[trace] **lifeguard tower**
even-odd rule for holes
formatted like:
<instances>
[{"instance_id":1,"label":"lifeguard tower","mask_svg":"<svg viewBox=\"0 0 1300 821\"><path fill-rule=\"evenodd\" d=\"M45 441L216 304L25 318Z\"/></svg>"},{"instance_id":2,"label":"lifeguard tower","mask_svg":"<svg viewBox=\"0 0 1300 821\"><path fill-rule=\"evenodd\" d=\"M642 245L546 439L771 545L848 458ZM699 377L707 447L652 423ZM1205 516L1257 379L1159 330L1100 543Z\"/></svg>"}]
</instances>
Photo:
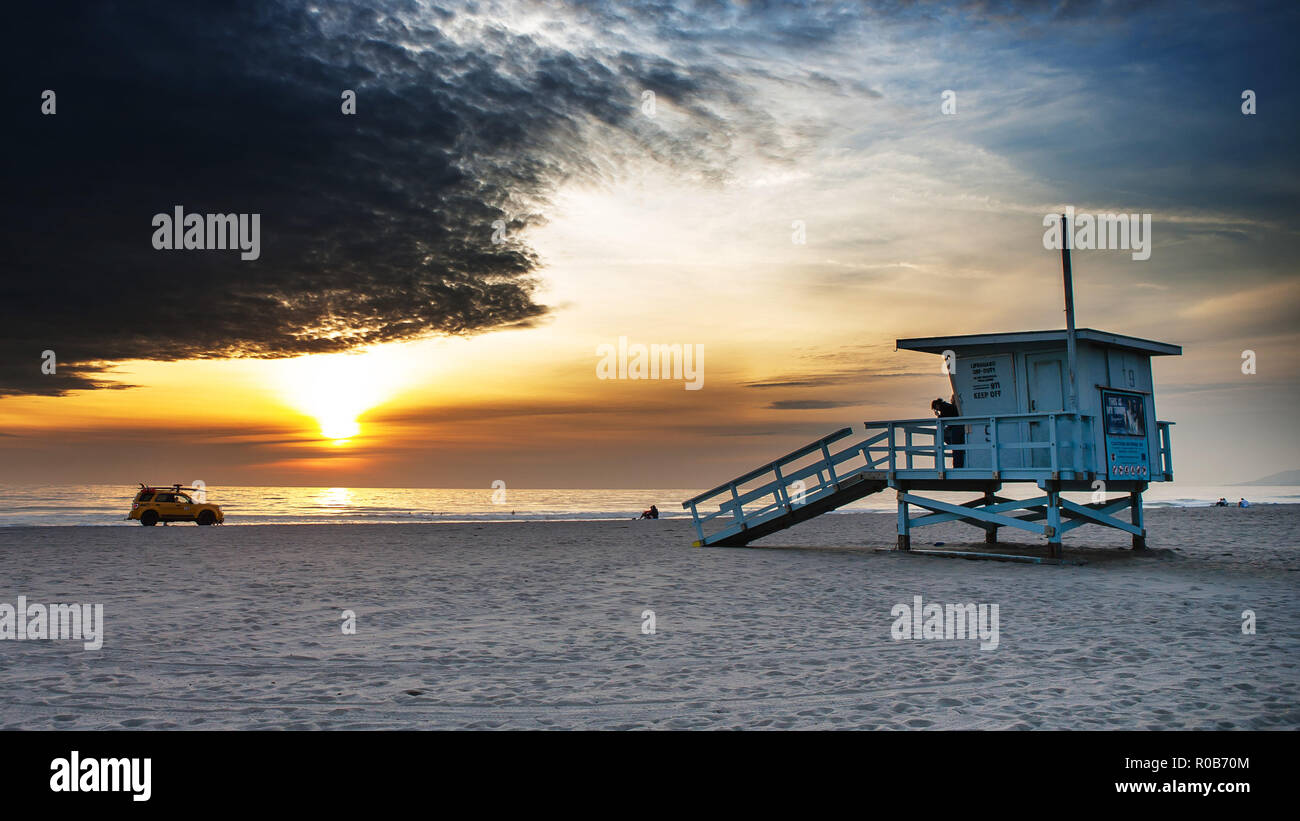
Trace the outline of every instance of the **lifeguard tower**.
<instances>
[{"instance_id":1,"label":"lifeguard tower","mask_svg":"<svg viewBox=\"0 0 1300 821\"><path fill-rule=\"evenodd\" d=\"M866 421L866 438L850 440L853 428L844 428L683 503L692 512L699 546L740 546L876 492L892 489L897 493L897 549L911 551L911 529L956 520L984 529L987 544L996 544L1000 527L1018 528L1047 538L1049 557L1060 558L1063 534L1088 523L1129 531L1134 549L1146 547L1141 496L1150 482L1173 481L1169 422L1157 421L1151 357L1182 354L1180 346L1074 326L1068 250L1064 254L1067 329L899 339L895 348L942 355L960 417ZM1041 494L1018 501L997 495L1007 483L1035 483ZM937 491L978 493L970 502L954 503L921 495ZM926 550L917 553L1008 558L997 554ZM1088 504L1067 500L1064 492L1092 493ZM950 435L956 426L965 436Z\"/></svg>"}]
</instances>

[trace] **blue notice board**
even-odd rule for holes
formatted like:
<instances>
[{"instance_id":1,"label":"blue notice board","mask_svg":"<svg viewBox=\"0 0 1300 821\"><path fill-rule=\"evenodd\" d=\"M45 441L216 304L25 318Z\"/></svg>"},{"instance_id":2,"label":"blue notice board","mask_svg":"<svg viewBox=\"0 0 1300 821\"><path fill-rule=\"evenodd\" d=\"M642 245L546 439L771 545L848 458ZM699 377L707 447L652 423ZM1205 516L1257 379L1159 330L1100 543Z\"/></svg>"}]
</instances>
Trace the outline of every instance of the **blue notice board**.
<instances>
[{"instance_id":1,"label":"blue notice board","mask_svg":"<svg viewBox=\"0 0 1300 821\"><path fill-rule=\"evenodd\" d=\"M1107 477L1111 479L1144 481L1150 478L1149 451L1145 422L1145 401L1143 395L1106 390L1102 392L1103 417L1108 468Z\"/></svg>"}]
</instances>

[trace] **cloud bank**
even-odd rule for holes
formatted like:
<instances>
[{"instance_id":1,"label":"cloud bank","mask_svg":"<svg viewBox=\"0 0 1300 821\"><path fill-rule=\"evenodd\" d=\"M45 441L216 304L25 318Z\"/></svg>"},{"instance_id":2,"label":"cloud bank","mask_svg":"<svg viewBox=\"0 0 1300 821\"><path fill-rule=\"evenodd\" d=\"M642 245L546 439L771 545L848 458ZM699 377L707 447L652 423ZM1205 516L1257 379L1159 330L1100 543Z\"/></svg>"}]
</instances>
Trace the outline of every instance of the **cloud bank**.
<instances>
[{"instance_id":1,"label":"cloud bank","mask_svg":"<svg viewBox=\"0 0 1300 821\"><path fill-rule=\"evenodd\" d=\"M22 10L9 51L4 79L13 164L4 201L0 245L6 269L0 284L0 394L51 394L116 385L102 374L115 361L238 357L275 358L336 351L439 334L468 334L536 323L549 310L534 298L540 261L519 233L542 220L547 198L564 182L578 178L599 181L629 153L672 164L695 179L726 175L730 124L718 111L745 105L736 83L713 69L621 45L603 49L567 42L563 23L507 19L504 12L400 2L386 5L245 4L234 10L160 3ZM261 214L261 257L251 262L220 250L158 251L151 246L151 218L179 206L188 213ZM668 130L642 114L640 93L651 87L688 127ZM55 90L56 114L40 114L41 90ZM41 353L57 353L57 375L43 375ZM356 115L341 112L343 90L356 91Z\"/></svg>"}]
</instances>

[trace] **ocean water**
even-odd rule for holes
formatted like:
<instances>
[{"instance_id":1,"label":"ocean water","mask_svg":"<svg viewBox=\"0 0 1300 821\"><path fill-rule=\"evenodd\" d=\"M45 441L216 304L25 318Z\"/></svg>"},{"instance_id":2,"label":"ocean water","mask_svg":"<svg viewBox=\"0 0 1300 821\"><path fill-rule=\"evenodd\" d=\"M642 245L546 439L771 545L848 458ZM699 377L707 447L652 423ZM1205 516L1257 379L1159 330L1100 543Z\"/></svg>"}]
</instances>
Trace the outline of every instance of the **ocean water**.
<instances>
[{"instance_id":1,"label":"ocean water","mask_svg":"<svg viewBox=\"0 0 1300 821\"><path fill-rule=\"evenodd\" d=\"M663 518L690 518L680 503L702 491L688 489L506 489L503 499L490 488L474 489L268 487L208 487L208 500L222 505L227 526L261 524L471 522L535 520L630 520L655 503ZM125 520L137 488L133 485L28 485L0 484L0 526L51 526L68 525L139 526ZM1144 499L1149 507L1209 506L1222 495L1234 503L1242 495L1254 504L1300 503L1300 486L1196 486L1153 484ZM894 511L894 494L885 492L855 502L835 512ZM1003 495L1020 498L1035 496L1033 485L1004 485ZM936 498L966 501L973 493L935 494Z\"/></svg>"}]
</instances>

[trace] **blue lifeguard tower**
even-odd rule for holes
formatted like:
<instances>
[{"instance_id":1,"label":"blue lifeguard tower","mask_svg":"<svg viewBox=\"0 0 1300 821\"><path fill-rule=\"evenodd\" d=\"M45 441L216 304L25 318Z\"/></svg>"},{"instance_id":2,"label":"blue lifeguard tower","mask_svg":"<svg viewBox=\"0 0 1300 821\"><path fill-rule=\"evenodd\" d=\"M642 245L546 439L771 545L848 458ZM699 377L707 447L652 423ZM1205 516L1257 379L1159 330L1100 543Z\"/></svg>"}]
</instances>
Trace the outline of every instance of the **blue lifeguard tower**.
<instances>
[{"instance_id":1,"label":"blue lifeguard tower","mask_svg":"<svg viewBox=\"0 0 1300 821\"><path fill-rule=\"evenodd\" d=\"M895 348L942 355L959 416L865 422L866 438L851 439L853 428L844 428L682 503L693 514L698 546L740 546L876 492L892 489L897 493L897 548L910 552L912 528L957 520L984 529L987 544L997 544L998 529L1013 526L1047 538L1049 557L1060 558L1063 534L1088 523L1129 531L1134 549L1146 548L1141 496L1150 482L1173 481L1169 422L1157 421L1151 357L1182 354L1180 346L1074 326L1068 249L1064 254L1067 329L899 339ZM1008 483L1034 483L1041 493L1018 501L997 495ZM963 504L922 495L932 491L979 493ZM998 554L926 550L919 553L999 558ZM1091 493L1091 501L1083 504L1065 498L1066 491ZM956 425L965 437L945 436Z\"/></svg>"}]
</instances>

